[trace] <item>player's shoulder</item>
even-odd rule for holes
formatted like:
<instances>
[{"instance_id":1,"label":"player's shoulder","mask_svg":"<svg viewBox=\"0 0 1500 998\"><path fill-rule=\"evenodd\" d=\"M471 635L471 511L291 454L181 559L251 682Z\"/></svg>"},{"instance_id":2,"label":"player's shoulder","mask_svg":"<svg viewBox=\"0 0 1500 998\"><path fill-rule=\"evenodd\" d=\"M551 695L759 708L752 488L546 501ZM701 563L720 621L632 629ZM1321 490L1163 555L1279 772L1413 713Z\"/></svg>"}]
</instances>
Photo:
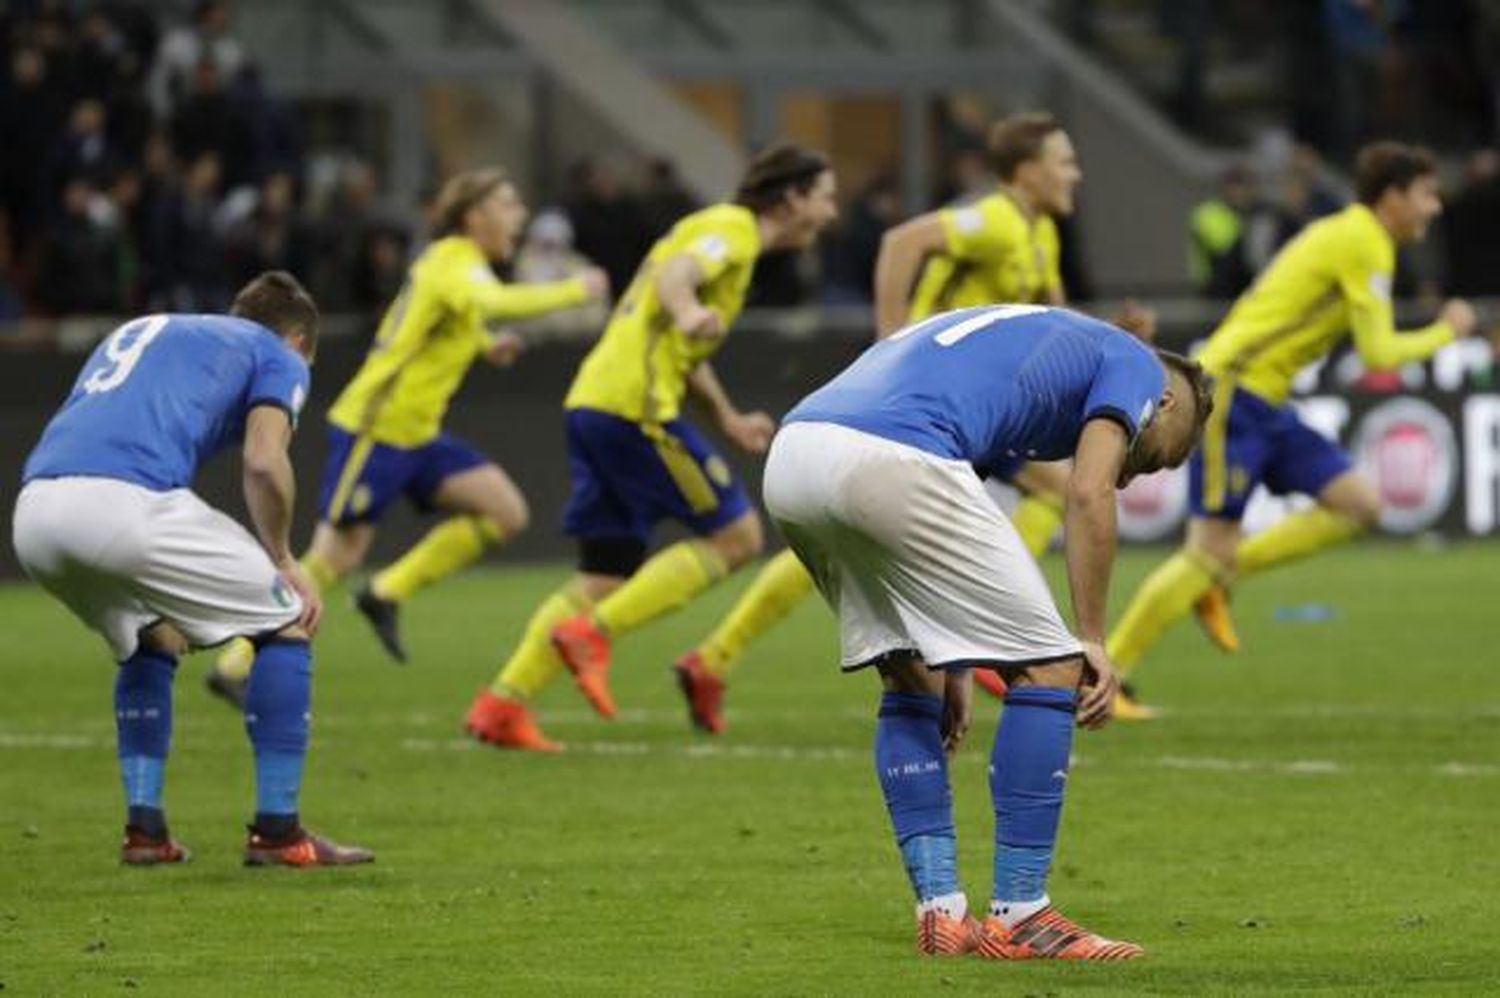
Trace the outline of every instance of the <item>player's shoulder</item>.
<instances>
[{"instance_id":1,"label":"player's shoulder","mask_svg":"<svg viewBox=\"0 0 1500 998\"><path fill-rule=\"evenodd\" d=\"M1369 262L1394 261L1394 242L1368 206L1356 202L1333 214L1312 222L1305 231L1306 241L1315 245L1319 250L1331 253L1339 263L1353 261Z\"/></svg>"},{"instance_id":2,"label":"player's shoulder","mask_svg":"<svg viewBox=\"0 0 1500 998\"><path fill-rule=\"evenodd\" d=\"M677 223L667 238L676 250L694 252L716 261L731 259L753 258L759 251L759 231L754 213L743 206L731 203L721 203L705 207L686 216Z\"/></svg>"}]
</instances>

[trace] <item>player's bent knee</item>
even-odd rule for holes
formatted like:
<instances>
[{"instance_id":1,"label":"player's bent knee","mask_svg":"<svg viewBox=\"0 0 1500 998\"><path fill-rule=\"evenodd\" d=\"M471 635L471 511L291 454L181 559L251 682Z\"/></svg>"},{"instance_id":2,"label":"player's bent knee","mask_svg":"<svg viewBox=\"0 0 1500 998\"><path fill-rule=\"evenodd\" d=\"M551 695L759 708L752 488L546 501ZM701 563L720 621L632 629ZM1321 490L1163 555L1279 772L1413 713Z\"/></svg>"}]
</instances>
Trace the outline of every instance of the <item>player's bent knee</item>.
<instances>
[{"instance_id":1,"label":"player's bent knee","mask_svg":"<svg viewBox=\"0 0 1500 998\"><path fill-rule=\"evenodd\" d=\"M1084 672L1084 659L1080 656L1056 662L1002 670L1008 686L1032 686L1069 689L1077 687L1082 680Z\"/></svg>"},{"instance_id":2,"label":"player's bent knee","mask_svg":"<svg viewBox=\"0 0 1500 998\"><path fill-rule=\"evenodd\" d=\"M529 527L531 518L529 505L523 495L517 492L513 498L488 517L499 531L502 537L512 537L524 532Z\"/></svg>"},{"instance_id":3,"label":"player's bent knee","mask_svg":"<svg viewBox=\"0 0 1500 998\"><path fill-rule=\"evenodd\" d=\"M298 624L292 624L274 633L268 640L275 641L298 641L311 642L311 636L305 628Z\"/></svg>"},{"instance_id":4,"label":"player's bent knee","mask_svg":"<svg viewBox=\"0 0 1500 998\"><path fill-rule=\"evenodd\" d=\"M719 552L731 569L737 568L759 556L764 548L764 531L759 516L753 512L749 512L711 536L710 541Z\"/></svg>"}]
</instances>

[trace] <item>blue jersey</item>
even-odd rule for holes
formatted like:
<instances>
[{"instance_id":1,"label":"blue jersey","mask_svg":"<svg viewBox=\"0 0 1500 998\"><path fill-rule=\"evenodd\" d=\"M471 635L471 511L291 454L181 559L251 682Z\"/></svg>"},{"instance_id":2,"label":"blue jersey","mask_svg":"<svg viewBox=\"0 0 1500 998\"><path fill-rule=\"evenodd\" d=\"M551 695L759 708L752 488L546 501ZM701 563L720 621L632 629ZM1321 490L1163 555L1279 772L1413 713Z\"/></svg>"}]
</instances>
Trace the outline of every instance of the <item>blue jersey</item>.
<instances>
[{"instance_id":1,"label":"blue jersey","mask_svg":"<svg viewBox=\"0 0 1500 998\"><path fill-rule=\"evenodd\" d=\"M1151 349L1117 327L1068 310L1023 304L960 309L919 322L870 347L848 368L792 409L785 422L831 422L912 446L943 457L965 460L984 472L1021 459L1056 460L1073 456L1085 422L1099 417L1117 420L1132 441L1153 417L1166 384L1166 371Z\"/></svg>"},{"instance_id":2,"label":"blue jersey","mask_svg":"<svg viewBox=\"0 0 1500 998\"><path fill-rule=\"evenodd\" d=\"M294 422L309 389L309 371L306 362L269 329L245 319L208 315L154 315L128 322L109 335L90 355L61 409L55 414L25 464L23 480L69 476L106 477L130 482L159 491L189 486L200 466L223 448L242 442L247 414L259 404L282 407Z\"/></svg>"}]
</instances>

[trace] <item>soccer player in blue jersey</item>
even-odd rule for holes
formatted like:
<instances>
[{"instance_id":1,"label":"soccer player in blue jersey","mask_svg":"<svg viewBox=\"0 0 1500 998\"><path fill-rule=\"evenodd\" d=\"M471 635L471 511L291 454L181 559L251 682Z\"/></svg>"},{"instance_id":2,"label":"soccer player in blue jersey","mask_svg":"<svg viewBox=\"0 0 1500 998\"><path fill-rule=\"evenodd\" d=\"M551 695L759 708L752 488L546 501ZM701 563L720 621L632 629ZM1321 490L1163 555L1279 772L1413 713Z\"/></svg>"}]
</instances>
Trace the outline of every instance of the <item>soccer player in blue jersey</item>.
<instances>
[{"instance_id":1,"label":"soccer player in blue jersey","mask_svg":"<svg viewBox=\"0 0 1500 998\"><path fill-rule=\"evenodd\" d=\"M1076 925L1053 908L1044 889L1061 813L1074 723L1093 729L1109 720L1118 683L1104 649L1105 603L1116 540L1116 490L1133 476L1180 465L1188 458L1212 405L1202 369L1184 358L1151 349L1118 328L1060 308L1011 305L962 309L918 322L868 349L851 366L792 410L774 441L765 471L764 496L769 511L840 619L843 669L876 668L883 683L875 743L876 770L917 901L918 951L938 956L976 952L987 959L1129 959L1143 954L1139 945L1105 939ZM994 892L983 923L971 916L958 876L947 758L966 734L972 710L972 669L998 669L1009 688L991 756L991 789L995 814ZM989 498L976 471L1016 458L1074 461L1065 499L1066 554L1077 636L1064 626L1039 569L1011 524Z\"/></svg>"},{"instance_id":2,"label":"soccer player in blue jersey","mask_svg":"<svg viewBox=\"0 0 1500 998\"><path fill-rule=\"evenodd\" d=\"M151 315L120 326L95 349L26 462L13 525L14 546L25 571L107 641L117 661L115 700L119 762L128 806L122 861L133 866L184 862L190 854L170 835L163 805L164 772L172 734L172 685L179 655L241 636L254 640L257 650L246 702L246 728L255 754L256 810L244 854L246 865L344 865L372 860L369 850L340 845L305 831L299 820L299 792L309 732L311 645L322 604L293 557L289 538L295 485L287 448L307 391L319 326L317 305L290 274L269 271L250 282L236 296L229 315ZM189 489L200 465L231 445L242 448L244 496L259 540L231 518L207 505Z\"/></svg>"}]
</instances>

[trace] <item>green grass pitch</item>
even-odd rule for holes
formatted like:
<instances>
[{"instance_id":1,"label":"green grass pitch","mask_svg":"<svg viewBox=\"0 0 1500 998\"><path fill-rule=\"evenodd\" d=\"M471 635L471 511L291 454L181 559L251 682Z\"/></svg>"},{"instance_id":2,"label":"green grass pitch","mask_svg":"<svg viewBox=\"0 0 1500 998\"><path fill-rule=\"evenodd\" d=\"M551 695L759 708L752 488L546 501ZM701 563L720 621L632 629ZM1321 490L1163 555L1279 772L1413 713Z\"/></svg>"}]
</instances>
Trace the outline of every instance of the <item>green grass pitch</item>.
<instances>
[{"instance_id":1,"label":"green grass pitch","mask_svg":"<svg viewBox=\"0 0 1500 998\"><path fill-rule=\"evenodd\" d=\"M1064 966L921 960L912 953L911 903L868 759L876 683L834 670L831 617L811 602L752 652L731 687L731 731L714 742L691 734L666 666L729 604L738 582L621 644L616 672L622 719L596 721L566 681L541 698L544 726L573 747L557 758L503 754L462 740L459 717L561 567L478 570L417 598L405 617L415 663L402 669L385 661L362 623L336 599L318 644L314 744L303 810L312 827L377 849L375 866L349 871L242 870L237 861L252 792L249 753L237 718L203 691L204 656L183 663L167 798L175 830L198 854L186 868L137 870L116 866L120 797L113 763L110 666L100 645L33 587L0 587L0 676L0 983L7 994L321 994L668 995L1479 994L1500 992L1500 624L1500 544L1436 550L1368 543L1244 585L1235 606L1246 650L1233 660L1217 656L1190 624L1173 632L1138 678L1164 719L1080 736L1051 894L1065 911L1101 932L1143 942L1149 957L1132 965ZM985 767L997 706L981 700L979 722L954 767L963 879L976 904L988 897L991 823ZM1159 552L1127 554L1115 578L1115 610ZM1326 622L1277 621L1274 607L1314 602L1334 608Z\"/></svg>"}]
</instances>

